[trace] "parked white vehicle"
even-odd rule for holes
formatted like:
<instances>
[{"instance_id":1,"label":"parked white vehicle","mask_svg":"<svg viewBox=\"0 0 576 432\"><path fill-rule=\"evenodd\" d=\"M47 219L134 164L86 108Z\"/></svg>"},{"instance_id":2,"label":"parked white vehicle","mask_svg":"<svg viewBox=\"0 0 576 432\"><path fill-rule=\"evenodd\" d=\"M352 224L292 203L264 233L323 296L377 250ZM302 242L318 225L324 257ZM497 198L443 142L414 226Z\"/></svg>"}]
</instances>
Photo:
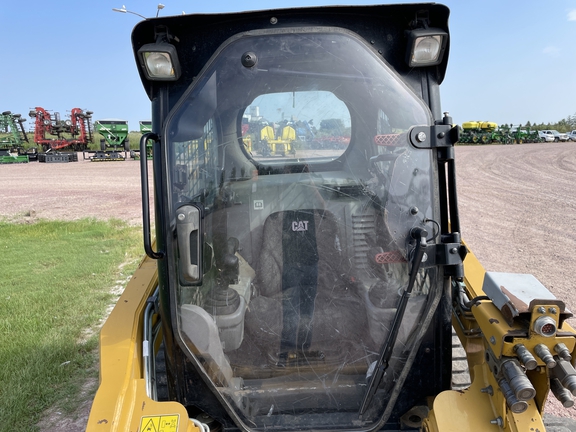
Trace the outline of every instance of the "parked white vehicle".
<instances>
[{"instance_id":1,"label":"parked white vehicle","mask_svg":"<svg viewBox=\"0 0 576 432\"><path fill-rule=\"evenodd\" d=\"M555 138L553 134L551 133L546 133L551 131L538 131L538 136L546 142L554 142L555 140Z\"/></svg>"},{"instance_id":2,"label":"parked white vehicle","mask_svg":"<svg viewBox=\"0 0 576 432\"><path fill-rule=\"evenodd\" d=\"M569 140L574 141L576 141L576 130L574 130L567 133Z\"/></svg>"},{"instance_id":3,"label":"parked white vehicle","mask_svg":"<svg viewBox=\"0 0 576 432\"><path fill-rule=\"evenodd\" d=\"M564 133L561 133L555 130L545 130L541 132L543 132L547 134L551 134L554 138L554 141L558 142L559 141L568 141L569 139L568 134Z\"/></svg>"}]
</instances>

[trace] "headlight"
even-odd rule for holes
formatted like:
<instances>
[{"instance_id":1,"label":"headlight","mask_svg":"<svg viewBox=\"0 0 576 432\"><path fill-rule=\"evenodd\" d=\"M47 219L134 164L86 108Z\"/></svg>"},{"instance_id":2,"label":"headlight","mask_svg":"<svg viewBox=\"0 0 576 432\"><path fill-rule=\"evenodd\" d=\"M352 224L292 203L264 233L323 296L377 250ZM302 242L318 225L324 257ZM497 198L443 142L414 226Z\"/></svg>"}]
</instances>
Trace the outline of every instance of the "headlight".
<instances>
[{"instance_id":1,"label":"headlight","mask_svg":"<svg viewBox=\"0 0 576 432\"><path fill-rule=\"evenodd\" d=\"M410 67L420 67L436 65L442 62L448 39L448 34L441 29L429 28L427 29L417 29L410 31L408 37L409 41L407 55L407 62Z\"/></svg>"},{"instance_id":2,"label":"headlight","mask_svg":"<svg viewBox=\"0 0 576 432\"><path fill-rule=\"evenodd\" d=\"M168 43L153 43L142 46L138 51L138 55L142 69L143 69L148 79L152 80L169 81L176 81L180 76L180 67L175 47Z\"/></svg>"}]
</instances>

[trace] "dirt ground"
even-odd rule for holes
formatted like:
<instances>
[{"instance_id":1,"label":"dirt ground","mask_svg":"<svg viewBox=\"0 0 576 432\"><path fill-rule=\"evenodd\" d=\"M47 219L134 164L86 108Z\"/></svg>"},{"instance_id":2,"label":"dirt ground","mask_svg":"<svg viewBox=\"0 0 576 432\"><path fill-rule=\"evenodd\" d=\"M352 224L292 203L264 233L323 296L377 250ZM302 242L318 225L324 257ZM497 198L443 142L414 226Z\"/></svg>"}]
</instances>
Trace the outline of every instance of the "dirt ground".
<instances>
[{"instance_id":1,"label":"dirt ground","mask_svg":"<svg viewBox=\"0 0 576 432\"><path fill-rule=\"evenodd\" d=\"M572 231L576 226L576 143L550 143L542 144L475 146L460 146L456 148L457 173L462 236L488 271L534 274L557 298L564 300L569 310L576 311L576 291L573 287L572 273L576 267L576 235ZM84 217L107 218L113 217L125 220L132 224L141 224L141 199L139 172L139 163L134 161L97 163L86 161L79 154L79 162L60 164L33 163L14 165L0 165L0 215L13 220L24 220L37 218L60 219L76 219ZM46 426L45 431L56 432L83 430L89 406L87 402L76 420L59 418L56 410L55 418L59 426ZM553 401L546 410L555 415L576 419L576 408L565 409Z\"/></svg>"},{"instance_id":2,"label":"dirt ground","mask_svg":"<svg viewBox=\"0 0 576 432\"><path fill-rule=\"evenodd\" d=\"M72 220L86 217L103 218L118 218L133 224L142 224L140 173L139 162L131 159L121 162L91 162L82 158L82 153L79 153L78 162L62 163L37 163L0 165L0 216L16 217L29 216L38 218Z\"/></svg>"}]
</instances>

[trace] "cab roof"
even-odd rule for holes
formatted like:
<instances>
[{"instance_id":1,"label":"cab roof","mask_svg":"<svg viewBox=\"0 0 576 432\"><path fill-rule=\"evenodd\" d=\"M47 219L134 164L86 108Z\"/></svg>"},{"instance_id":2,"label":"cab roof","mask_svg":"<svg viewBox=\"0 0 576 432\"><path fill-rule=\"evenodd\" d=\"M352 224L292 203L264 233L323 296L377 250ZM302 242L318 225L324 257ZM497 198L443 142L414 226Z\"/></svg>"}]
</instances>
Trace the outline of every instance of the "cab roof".
<instances>
[{"instance_id":1,"label":"cab roof","mask_svg":"<svg viewBox=\"0 0 576 432\"><path fill-rule=\"evenodd\" d=\"M401 75L409 75L413 70L405 63L407 46L407 31L422 26L438 28L448 33L449 9L444 5L432 3L411 4L362 6L333 6L266 10L218 14L195 14L147 19L137 24L132 33L132 42L136 63L139 64L137 52L143 45L155 42L157 33L167 31L177 51L182 71L181 77L176 81L162 84L170 86L170 92L181 93L186 89L223 42L234 35L255 30L269 30L304 27L338 27L354 32L364 39ZM447 66L449 47L449 42L442 62L435 66L426 67L434 73L438 83L442 83ZM155 87L159 84L147 80L142 70L139 68L140 77L150 99L154 98Z\"/></svg>"}]
</instances>

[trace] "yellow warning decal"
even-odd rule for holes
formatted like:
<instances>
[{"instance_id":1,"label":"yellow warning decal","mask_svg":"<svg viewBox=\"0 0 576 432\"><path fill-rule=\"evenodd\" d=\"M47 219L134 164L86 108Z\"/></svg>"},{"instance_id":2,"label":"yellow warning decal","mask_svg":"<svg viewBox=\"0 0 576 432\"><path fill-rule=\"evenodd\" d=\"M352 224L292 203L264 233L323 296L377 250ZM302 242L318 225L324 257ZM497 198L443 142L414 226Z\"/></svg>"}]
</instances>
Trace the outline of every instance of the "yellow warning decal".
<instances>
[{"instance_id":1,"label":"yellow warning decal","mask_svg":"<svg viewBox=\"0 0 576 432\"><path fill-rule=\"evenodd\" d=\"M175 415L147 416L141 418L140 428L139 431L142 432L177 432L179 421L179 415L175 414Z\"/></svg>"}]
</instances>

